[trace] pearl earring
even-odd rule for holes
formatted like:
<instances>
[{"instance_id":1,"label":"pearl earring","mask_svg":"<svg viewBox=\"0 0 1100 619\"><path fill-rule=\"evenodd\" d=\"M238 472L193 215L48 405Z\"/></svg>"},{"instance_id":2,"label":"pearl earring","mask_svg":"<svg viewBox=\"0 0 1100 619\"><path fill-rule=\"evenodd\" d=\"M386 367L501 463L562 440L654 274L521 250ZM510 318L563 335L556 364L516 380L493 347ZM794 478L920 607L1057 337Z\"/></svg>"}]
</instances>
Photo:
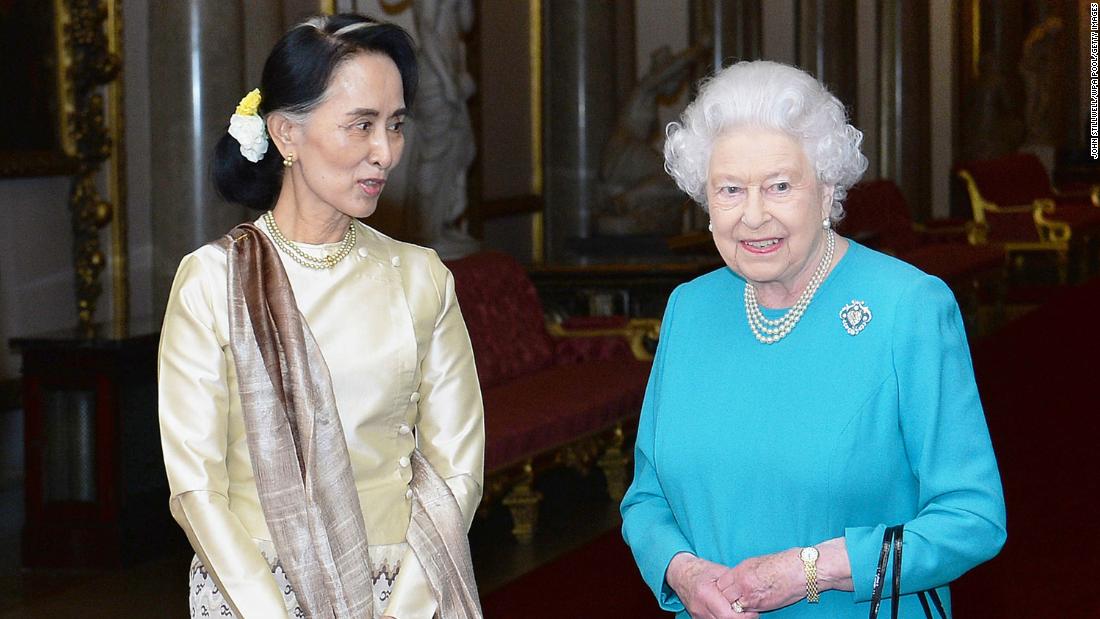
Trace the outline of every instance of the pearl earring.
<instances>
[{"instance_id":1,"label":"pearl earring","mask_svg":"<svg viewBox=\"0 0 1100 619\"><path fill-rule=\"evenodd\" d=\"M712 223L708 223L708 231L713 232L713 225Z\"/></svg>"},{"instance_id":2,"label":"pearl earring","mask_svg":"<svg viewBox=\"0 0 1100 619\"><path fill-rule=\"evenodd\" d=\"M822 228L827 230L830 226L830 220L828 217L824 217L822 221Z\"/></svg>"},{"instance_id":3,"label":"pearl earring","mask_svg":"<svg viewBox=\"0 0 1100 619\"><path fill-rule=\"evenodd\" d=\"M295 156L292 152L283 159L283 165L288 168L289 168L294 164L295 160Z\"/></svg>"}]
</instances>

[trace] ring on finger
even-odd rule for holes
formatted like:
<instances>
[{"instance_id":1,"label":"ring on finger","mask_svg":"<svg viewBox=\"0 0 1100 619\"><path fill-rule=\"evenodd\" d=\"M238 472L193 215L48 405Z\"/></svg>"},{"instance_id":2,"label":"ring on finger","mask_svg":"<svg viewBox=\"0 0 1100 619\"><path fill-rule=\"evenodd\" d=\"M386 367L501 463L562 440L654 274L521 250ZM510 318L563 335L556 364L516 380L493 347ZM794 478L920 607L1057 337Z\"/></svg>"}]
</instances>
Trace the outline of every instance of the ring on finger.
<instances>
[{"instance_id":1,"label":"ring on finger","mask_svg":"<svg viewBox=\"0 0 1100 619\"><path fill-rule=\"evenodd\" d=\"M731 608L734 612L739 614L744 612L744 609L740 602L739 598L731 603Z\"/></svg>"}]
</instances>

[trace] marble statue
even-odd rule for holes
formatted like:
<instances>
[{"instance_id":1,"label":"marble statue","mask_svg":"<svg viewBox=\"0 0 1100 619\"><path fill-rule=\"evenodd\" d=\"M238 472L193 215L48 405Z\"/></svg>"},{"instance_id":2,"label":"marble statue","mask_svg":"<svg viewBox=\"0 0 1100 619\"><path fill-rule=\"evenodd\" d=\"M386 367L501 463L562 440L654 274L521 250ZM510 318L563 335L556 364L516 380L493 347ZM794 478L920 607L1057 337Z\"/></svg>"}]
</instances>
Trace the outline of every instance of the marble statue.
<instances>
[{"instance_id":1,"label":"marble statue","mask_svg":"<svg viewBox=\"0 0 1100 619\"><path fill-rule=\"evenodd\" d=\"M597 228L601 234L616 235L643 234L675 235L682 231L684 195L664 170L664 158L655 141L658 131L659 100L673 96L689 76L694 65L705 57L706 49L701 46L690 47L674 56L666 45L652 52L650 70L638 82L629 94L601 160L600 185L604 207L597 217Z\"/></svg>"},{"instance_id":2,"label":"marble statue","mask_svg":"<svg viewBox=\"0 0 1100 619\"><path fill-rule=\"evenodd\" d=\"M445 259L457 258L477 250L479 244L466 233L464 217L467 206L467 174L476 154L475 139L466 102L477 88L467 70L465 45L462 37L472 26L474 17L473 0L418 0L412 7L419 37L420 79L414 110L416 144L411 178L413 201L419 213L419 225L424 242L431 246Z\"/></svg>"},{"instance_id":3,"label":"marble statue","mask_svg":"<svg viewBox=\"0 0 1100 619\"><path fill-rule=\"evenodd\" d=\"M962 125L963 135L963 159L992 159L1015 151L1022 143L1025 133L1022 105L1019 89L1012 82L995 55L986 51L980 56L978 76L966 98L966 117L971 121Z\"/></svg>"},{"instance_id":4,"label":"marble statue","mask_svg":"<svg viewBox=\"0 0 1100 619\"><path fill-rule=\"evenodd\" d=\"M1025 98L1024 116L1026 127L1026 133L1024 149L1033 152L1042 160L1049 170L1053 168L1055 146L1059 144L1063 125L1059 116L1063 108L1065 48L1061 43L1065 24L1058 16L1050 16L1031 29L1024 42L1019 67L1024 86Z\"/></svg>"}]
</instances>

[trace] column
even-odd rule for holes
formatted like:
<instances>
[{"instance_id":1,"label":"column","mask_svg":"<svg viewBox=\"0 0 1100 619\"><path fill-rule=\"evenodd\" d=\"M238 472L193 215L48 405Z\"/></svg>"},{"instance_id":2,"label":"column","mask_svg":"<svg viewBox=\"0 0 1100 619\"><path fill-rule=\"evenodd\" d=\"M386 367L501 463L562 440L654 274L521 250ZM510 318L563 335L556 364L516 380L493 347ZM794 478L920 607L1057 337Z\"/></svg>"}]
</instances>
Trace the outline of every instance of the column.
<instances>
[{"instance_id":1,"label":"column","mask_svg":"<svg viewBox=\"0 0 1100 619\"><path fill-rule=\"evenodd\" d=\"M575 249L575 239L584 239L592 234L601 153L613 127L616 112L615 79L617 68L615 42L615 3L580 0L549 0L544 5L545 44L544 49L544 102L546 170L545 203L547 260L551 262L575 262L584 260Z\"/></svg>"},{"instance_id":2,"label":"column","mask_svg":"<svg viewBox=\"0 0 1100 619\"><path fill-rule=\"evenodd\" d=\"M846 0L800 0L798 19L798 49L799 65L826 84L832 93L838 97L853 112L857 99L857 73L856 4Z\"/></svg>"},{"instance_id":3,"label":"column","mask_svg":"<svg viewBox=\"0 0 1100 619\"><path fill-rule=\"evenodd\" d=\"M692 0L690 8L692 45L701 44L705 39L712 46L711 61L708 73L714 72L737 61L758 59L762 57L762 16L760 0Z\"/></svg>"},{"instance_id":4,"label":"column","mask_svg":"<svg viewBox=\"0 0 1100 619\"><path fill-rule=\"evenodd\" d=\"M929 4L890 0L880 5L879 21L881 60L879 65L880 105L879 151L881 176L895 180L913 210L914 220L923 221L931 216L929 163L930 157L930 96L928 60L929 54Z\"/></svg>"},{"instance_id":5,"label":"column","mask_svg":"<svg viewBox=\"0 0 1100 619\"><path fill-rule=\"evenodd\" d=\"M162 3L149 16L151 166L153 251L153 287L155 316L162 316L179 259L203 244L227 232L232 226L254 215L245 208L225 203L217 194L211 181L212 153L215 144L225 131L238 100L246 93L244 31L241 3L218 0L194 0Z\"/></svg>"}]
</instances>

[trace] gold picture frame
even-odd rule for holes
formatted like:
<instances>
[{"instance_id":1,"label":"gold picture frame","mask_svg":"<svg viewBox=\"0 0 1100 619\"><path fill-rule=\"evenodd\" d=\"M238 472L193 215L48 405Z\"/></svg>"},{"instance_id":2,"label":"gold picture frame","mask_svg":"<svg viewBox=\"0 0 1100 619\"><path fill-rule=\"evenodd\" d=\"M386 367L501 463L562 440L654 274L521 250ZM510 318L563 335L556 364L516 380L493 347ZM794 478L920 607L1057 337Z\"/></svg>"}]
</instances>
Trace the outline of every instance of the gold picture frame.
<instances>
[{"instance_id":1,"label":"gold picture frame","mask_svg":"<svg viewBox=\"0 0 1100 619\"><path fill-rule=\"evenodd\" d=\"M0 36L9 43L0 64L0 83L13 85L14 92L7 92L0 102L0 177L16 177L70 175L76 171L78 161L70 121L75 109L71 47L69 38L71 33L69 9L62 0L11 0L0 5Z\"/></svg>"},{"instance_id":2,"label":"gold picture frame","mask_svg":"<svg viewBox=\"0 0 1100 619\"><path fill-rule=\"evenodd\" d=\"M9 44L0 63L2 83L12 91L0 98L0 177L69 175L71 183L68 199L73 235L73 261L79 326L90 336L96 335L95 320L97 304L102 293L101 274L111 261L114 331L126 330L128 302L123 133L123 92L121 74L122 41L121 0L7 0L0 4L0 33ZM100 231L110 226L110 253L103 248ZM99 179L104 171L105 184Z\"/></svg>"}]
</instances>

